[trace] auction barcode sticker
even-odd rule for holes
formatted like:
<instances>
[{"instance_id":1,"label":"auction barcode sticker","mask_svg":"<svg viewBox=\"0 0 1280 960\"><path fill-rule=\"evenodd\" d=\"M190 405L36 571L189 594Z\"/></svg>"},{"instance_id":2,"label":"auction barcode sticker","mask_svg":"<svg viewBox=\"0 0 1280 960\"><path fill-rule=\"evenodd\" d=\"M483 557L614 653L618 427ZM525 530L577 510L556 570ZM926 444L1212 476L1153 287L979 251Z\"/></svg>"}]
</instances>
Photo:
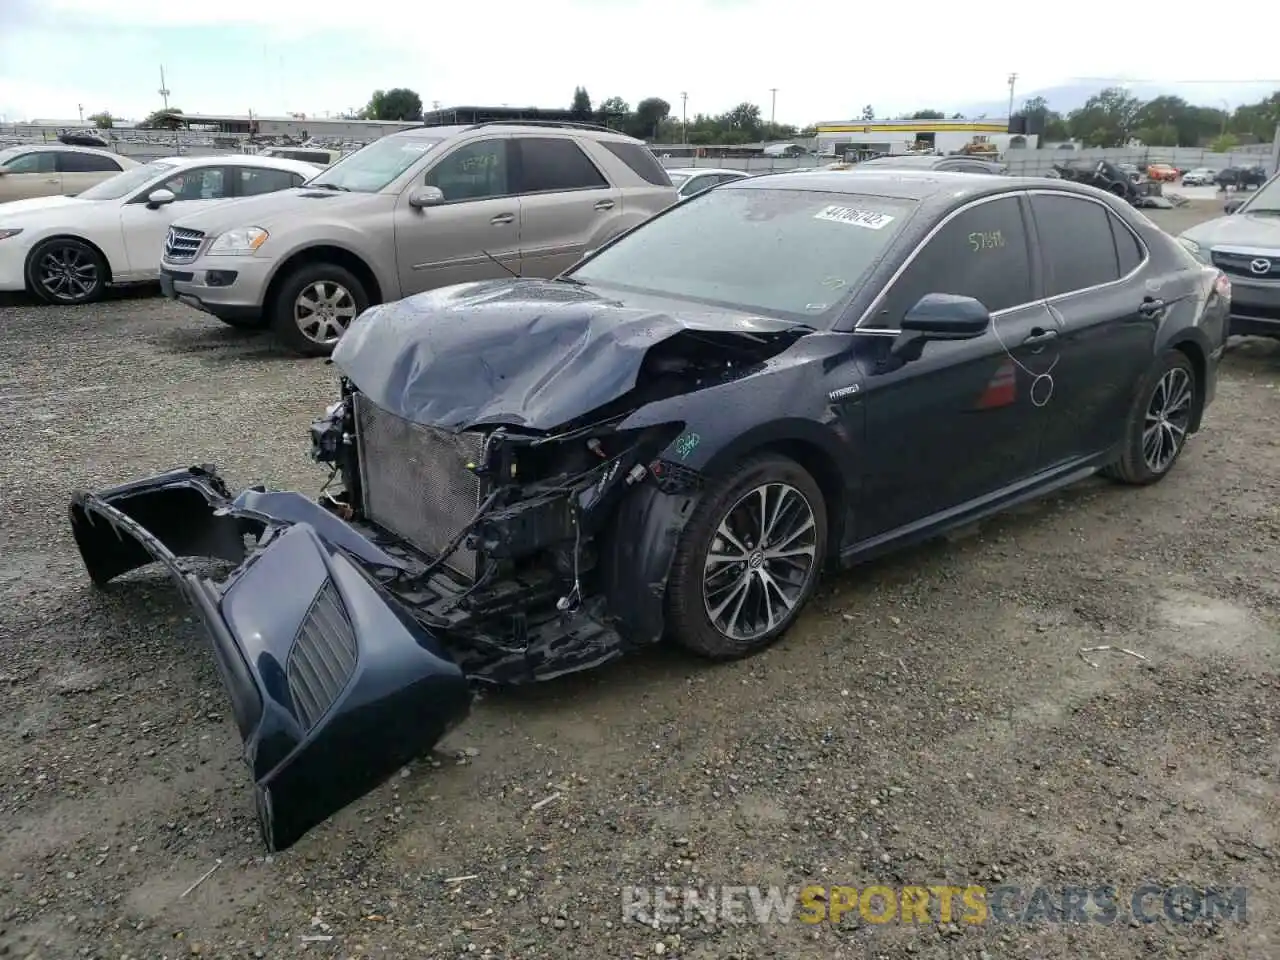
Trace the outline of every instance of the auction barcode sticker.
<instances>
[{"instance_id":1,"label":"auction barcode sticker","mask_svg":"<svg viewBox=\"0 0 1280 960\"><path fill-rule=\"evenodd\" d=\"M895 218L887 214L861 210L835 205L826 207L815 215L815 219L833 221L878 230L890 223Z\"/></svg>"}]
</instances>

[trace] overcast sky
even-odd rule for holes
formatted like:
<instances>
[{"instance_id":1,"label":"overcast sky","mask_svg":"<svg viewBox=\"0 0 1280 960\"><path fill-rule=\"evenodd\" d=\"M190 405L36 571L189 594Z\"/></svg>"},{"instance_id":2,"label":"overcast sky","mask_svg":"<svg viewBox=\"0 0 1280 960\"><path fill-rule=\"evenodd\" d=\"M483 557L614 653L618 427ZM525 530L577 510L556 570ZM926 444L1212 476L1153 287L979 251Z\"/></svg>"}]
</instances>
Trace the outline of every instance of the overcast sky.
<instances>
[{"instance_id":1,"label":"overcast sky","mask_svg":"<svg viewBox=\"0 0 1280 960\"><path fill-rule=\"evenodd\" d=\"M1007 97L1007 74L1019 72L1018 91L1027 92L1085 78L1123 77L1145 80L1259 80L1267 59L1244 57L1239 44L1204 40L1230 24L1213 17L1171 22L1151 43L1136 42L1133 30L1101 29L1085 6L1064 17L1044 6L1021 7L1027 33L998 18L997 8L934 0L915 0L907 22L895 4L816 0L791 4L751 0L563 0L418 3L381 0L0 0L0 116L6 121L35 118L70 119L102 110L134 120L159 107L159 67L165 65L171 105L193 112L324 115L362 106L373 89L405 85L419 92L426 104L568 107L575 85L585 85L595 102L617 94L632 104L647 96L662 96L679 115L681 91L688 91L688 113L723 111L746 99L759 104L768 118L771 87L777 87L777 121L798 124L851 117L869 102L882 115L926 107L950 108ZM1249 12L1251 32L1275 33L1280 11L1267 3ZM1205 103L1219 103L1232 86L1205 86Z\"/></svg>"}]
</instances>

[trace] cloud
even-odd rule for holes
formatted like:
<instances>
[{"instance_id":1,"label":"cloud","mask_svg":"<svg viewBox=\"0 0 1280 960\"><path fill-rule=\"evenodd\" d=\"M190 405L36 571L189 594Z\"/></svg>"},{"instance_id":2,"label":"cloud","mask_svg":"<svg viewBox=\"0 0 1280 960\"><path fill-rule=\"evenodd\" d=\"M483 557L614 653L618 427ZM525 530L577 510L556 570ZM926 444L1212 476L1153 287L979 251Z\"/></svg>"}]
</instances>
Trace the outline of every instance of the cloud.
<instances>
[{"instance_id":1,"label":"cloud","mask_svg":"<svg viewBox=\"0 0 1280 960\"><path fill-rule=\"evenodd\" d=\"M891 5L851 5L845 0L814 0L787 10L761 0L558 0L405 6L400 0L362 0L355 12L348 0L227 0L214 4L176 4L166 0L0 0L0 86L5 112L68 114L87 97L117 112L141 116L158 106L159 66L164 63L175 104L208 112L336 112L362 104L377 87L410 86L428 103L568 106L574 87L583 84L597 101L616 94L631 102L654 95L678 105L682 89L689 92L688 112L721 112L746 99L768 108L771 87L777 87L777 119L798 124L852 116L868 102L882 113L1001 100L1009 70L1020 72L1018 90L1032 91L1077 76L1103 77L1122 71L1147 79L1182 79L1169 70L1216 79L1246 79L1258 69L1226 45L1205 44L1195 30L1169 30L1158 44L1135 43L1122 33L1099 31L1090 17L1054 18L1052 44L1039 43L1044 18L974 17L972 7L936 0L921 0L912 9L918 28L904 36L901 12ZM59 63L59 81L52 87L38 82L50 61Z\"/></svg>"}]
</instances>

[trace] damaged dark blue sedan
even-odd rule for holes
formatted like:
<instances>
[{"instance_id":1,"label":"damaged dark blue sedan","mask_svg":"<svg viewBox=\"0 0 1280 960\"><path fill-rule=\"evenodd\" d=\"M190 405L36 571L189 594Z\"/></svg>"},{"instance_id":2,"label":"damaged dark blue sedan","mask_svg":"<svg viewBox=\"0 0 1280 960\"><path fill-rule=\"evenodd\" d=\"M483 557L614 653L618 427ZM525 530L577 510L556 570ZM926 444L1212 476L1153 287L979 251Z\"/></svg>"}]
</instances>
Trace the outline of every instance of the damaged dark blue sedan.
<instances>
[{"instance_id":1,"label":"damaged dark blue sedan","mask_svg":"<svg viewBox=\"0 0 1280 960\"><path fill-rule=\"evenodd\" d=\"M1212 399L1228 311L1229 283L1124 203L1086 185L996 176L872 169L744 179L679 204L598 250L556 280L514 279L450 287L367 310L336 347L341 396L310 431L314 458L333 467L333 484L316 498L255 488L233 495L212 466L192 467L73 499L71 523L90 576L98 585L155 560L165 567L205 623L245 746L265 845L278 851L430 747L469 712L472 683L517 684L591 667L667 637L708 658L736 658L762 649L794 624L822 572L943 531L1100 471L1128 484L1148 484L1167 475ZM223 580L210 579L186 558L218 557L237 565Z\"/></svg>"}]
</instances>

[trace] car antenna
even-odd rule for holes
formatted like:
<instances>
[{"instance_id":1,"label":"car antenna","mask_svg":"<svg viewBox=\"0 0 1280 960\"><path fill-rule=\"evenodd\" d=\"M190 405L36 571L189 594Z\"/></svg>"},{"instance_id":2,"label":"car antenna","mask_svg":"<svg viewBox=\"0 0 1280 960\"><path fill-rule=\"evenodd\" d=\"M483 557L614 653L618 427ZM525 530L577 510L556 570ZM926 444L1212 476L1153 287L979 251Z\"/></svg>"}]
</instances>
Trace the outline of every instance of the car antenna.
<instances>
[{"instance_id":1,"label":"car antenna","mask_svg":"<svg viewBox=\"0 0 1280 960\"><path fill-rule=\"evenodd\" d=\"M493 255L488 251L482 249L482 253L494 263L513 277L518 279L522 279L522 274L512 269Z\"/></svg>"}]
</instances>

